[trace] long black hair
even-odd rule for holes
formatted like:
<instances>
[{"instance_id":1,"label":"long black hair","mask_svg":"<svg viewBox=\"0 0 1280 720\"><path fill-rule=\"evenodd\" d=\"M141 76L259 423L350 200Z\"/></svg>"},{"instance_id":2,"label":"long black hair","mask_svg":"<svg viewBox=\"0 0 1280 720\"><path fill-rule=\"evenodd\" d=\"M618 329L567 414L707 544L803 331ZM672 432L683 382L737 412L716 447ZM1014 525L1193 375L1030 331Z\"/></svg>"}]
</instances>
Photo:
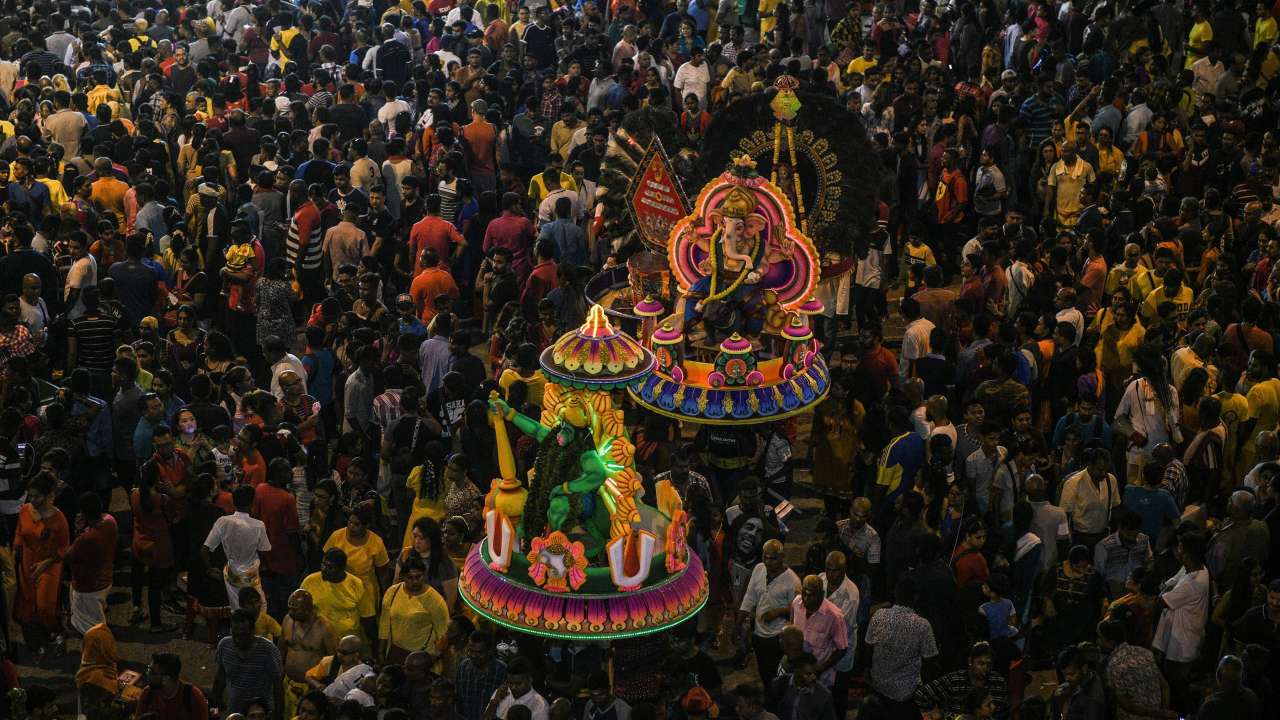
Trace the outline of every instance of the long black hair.
<instances>
[{"instance_id":1,"label":"long black hair","mask_svg":"<svg viewBox=\"0 0 1280 720\"><path fill-rule=\"evenodd\" d=\"M422 517L414 522L413 527L427 539L430 557L427 562L427 575L429 579L440 577L439 570L442 562L449 562L444 546L441 527L438 521L430 517Z\"/></svg>"},{"instance_id":2,"label":"long black hair","mask_svg":"<svg viewBox=\"0 0 1280 720\"><path fill-rule=\"evenodd\" d=\"M1172 401L1168 371L1161 348L1156 344L1144 344L1134 353L1134 363L1140 376L1148 381L1154 393L1166 412L1172 411Z\"/></svg>"}]
</instances>

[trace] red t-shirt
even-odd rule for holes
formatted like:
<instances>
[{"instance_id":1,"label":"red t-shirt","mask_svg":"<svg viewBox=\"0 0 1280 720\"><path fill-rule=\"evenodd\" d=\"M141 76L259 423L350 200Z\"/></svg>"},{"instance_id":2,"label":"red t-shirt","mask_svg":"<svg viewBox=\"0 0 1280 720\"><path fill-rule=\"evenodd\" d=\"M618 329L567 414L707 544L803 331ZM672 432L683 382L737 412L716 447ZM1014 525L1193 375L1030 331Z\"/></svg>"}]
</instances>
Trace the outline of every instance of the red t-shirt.
<instances>
[{"instance_id":1,"label":"red t-shirt","mask_svg":"<svg viewBox=\"0 0 1280 720\"><path fill-rule=\"evenodd\" d=\"M252 454L242 455L240 462L240 467L243 472L243 476L242 483L255 487L266 482L266 460L259 451L253 449Z\"/></svg>"},{"instance_id":2,"label":"red t-shirt","mask_svg":"<svg viewBox=\"0 0 1280 720\"><path fill-rule=\"evenodd\" d=\"M147 713L154 713L166 720L208 720L208 703L202 691L198 687L182 681L174 698L164 698L160 692L150 687L144 689L138 701L135 718Z\"/></svg>"},{"instance_id":3,"label":"red t-shirt","mask_svg":"<svg viewBox=\"0 0 1280 720\"><path fill-rule=\"evenodd\" d=\"M466 143L468 165L472 171L491 175L497 173L495 147L497 140L497 132L493 125L484 121L474 121L462 127L462 135Z\"/></svg>"},{"instance_id":4,"label":"red t-shirt","mask_svg":"<svg viewBox=\"0 0 1280 720\"><path fill-rule=\"evenodd\" d=\"M111 515L104 513L101 521L94 526L86 529L68 547L63 556L69 567L73 590L82 593L97 592L110 587L113 581L114 559L118 533L116 521Z\"/></svg>"},{"instance_id":5,"label":"red t-shirt","mask_svg":"<svg viewBox=\"0 0 1280 720\"><path fill-rule=\"evenodd\" d=\"M268 536L272 549L261 554L264 565L270 571L283 575L291 575L301 570L301 561L289 540L290 536L297 535L299 531L296 501L290 492L267 483L262 483L255 488L255 497L251 514L265 524Z\"/></svg>"}]
</instances>

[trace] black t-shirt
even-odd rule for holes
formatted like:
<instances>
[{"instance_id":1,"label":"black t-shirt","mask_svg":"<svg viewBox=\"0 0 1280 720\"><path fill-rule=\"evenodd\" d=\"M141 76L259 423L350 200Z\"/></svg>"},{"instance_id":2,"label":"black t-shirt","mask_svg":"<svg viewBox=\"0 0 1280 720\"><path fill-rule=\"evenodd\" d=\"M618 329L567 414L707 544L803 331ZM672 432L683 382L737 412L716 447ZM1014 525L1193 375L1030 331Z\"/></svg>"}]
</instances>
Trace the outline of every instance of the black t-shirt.
<instances>
[{"instance_id":1,"label":"black t-shirt","mask_svg":"<svg viewBox=\"0 0 1280 720\"><path fill-rule=\"evenodd\" d=\"M389 437L393 445L392 456L389 460L392 471L398 474L406 474L414 467L422 463L426 444L437 437L428 424L417 416L404 416L394 421L389 430Z\"/></svg>"},{"instance_id":2,"label":"black t-shirt","mask_svg":"<svg viewBox=\"0 0 1280 720\"><path fill-rule=\"evenodd\" d=\"M461 422L467 402L467 397L449 398L441 387L427 394L425 401L425 405L442 427L442 437L451 437L453 428Z\"/></svg>"},{"instance_id":3,"label":"black t-shirt","mask_svg":"<svg viewBox=\"0 0 1280 720\"><path fill-rule=\"evenodd\" d=\"M522 38L527 48L527 52L533 55L537 60L537 65L540 70L554 65L556 58L556 52L554 44L555 38L555 32L549 25L541 27L535 24L531 24L526 29Z\"/></svg>"}]
</instances>

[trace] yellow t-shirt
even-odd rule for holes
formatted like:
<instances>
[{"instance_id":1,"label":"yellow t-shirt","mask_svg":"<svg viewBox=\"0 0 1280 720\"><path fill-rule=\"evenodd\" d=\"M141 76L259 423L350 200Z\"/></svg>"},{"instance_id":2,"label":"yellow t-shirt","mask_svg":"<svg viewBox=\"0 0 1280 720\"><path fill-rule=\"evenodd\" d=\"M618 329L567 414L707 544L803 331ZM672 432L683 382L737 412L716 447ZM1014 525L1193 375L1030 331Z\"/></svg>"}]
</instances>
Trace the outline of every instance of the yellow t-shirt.
<instances>
[{"instance_id":1,"label":"yellow t-shirt","mask_svg":"<svg viewBox=\"0 0 1280 720\"><path fill-rule=\"evenodd\" d=\"M279 623L266 613L264 609L260 614L255 624L255 634L270 640L274 643L279 641L282 633L282 629Z\"/></svg>"},{"instance_id":2,"label":"yellow t-shirt","mask_svg":"<svg viewBox=\"0 0 1280 720\"><path fill-rule=\"evenodd\" d=\"M782 5L781 0L759 0L758 4L758 8L761 38L763 40L766 35L774 30L777 24L777 15L780 11L785 12L785 6Z\"/></svg>"},{"instance_id":3,"label":"yellow t-shirt","mask_svg":"<svg viewBox=\"0 0 1280 720\"><path fill-rule=\"evenodd\" d=\"M1184 69L1189 68L1204 55L1197 52L1197 48L1206 48L1208 43L1213 40L1213 32L1210 23L1206 21L1198 21L1189 32Z\"/></svg>"},{"instance_id":4,"label":"yellow t-shirt","mask_svg":"<svg viewBox=\"0 0 1280 720\"><path fill-rule=\"evenodd\" d=\"M1063 160L1059 160L1050 170L1047 183L1049 187L1056 188L1055 199L1057 222L1066 227L1074 227L1081 209L1080 192L1087 183L1093 182L1096 178L1094 170L1090 164L1077 156L1077 163L1069 169Z\"/></svg>"},{"instance_id":5,"label":"yellow t-shirt","mask_svg":"<svg viewBox=\"0 0 1280 720\"><path fill-rule=\"evenodd\" d=\"M270 45L270 50L276 54L278 62L282 65L286 64L289 59L287 52L288 47L295 37L299 34L300 30L296 27L292 27L287 29L281 30L272 38Z\"/></svg>"},{"instance_id":6,"label":"yellow t-shirt","mask_svg":"<svg viewBox=\"0 0 1280 720\"><path fill-rule=\"evenodd\" d=\"M530 179L528 190L528 194L531 200L535 203L539 204L546 198L549 193L541 172L539 172ZM562 172L560 175L560 183L561 189L567 189L576 192L578 188L575 181L572 176Z\"/></svg>"},{"instance_id":7,"label":"yellow t-shirt","mask_svg":"<svg viewBox=\"0 0 1280 720\"><path fill-rule=\"evenodd\" d=\"M1269 16L1265 18L1257 20L1255 24L1253 45L1255 48L1261 45L1269 45L1273 43L1277 37L1277 23L1275 18Z\"/></svg>"},{"instance_id":8,"label":"yellow t-shirt","mask_svg":"<svg viewBox=\"0 0 1280 720\"><path fill-rule=\"evenodd\" d=\"M915 265L934 266L937 264L935 257L930 247L924 243L915 248L909 241L904 248L904 258L905 262L908 267ZM908 271L907 280L907 288L910 289L914 287L914 283Z\"/></svg>"},{"instance_id":9,"label":"yellow t-shirt","mask_svg":"<svg viewBox=\"0 0 1280 720\"><path fill-rule=\"evenodd\" d=\"M860 55L849 62L846 68L846 75L854 73L865 74L868 69L878 66L878 59L874 57L869 59L864 56Z\"/></svg>"},{"instance_id":10,"label":"yellow t-shirt","mask_svg":"<svg viewBox=\"0 0 1280 720\"><path fill-rule=\"evenodd\" d=\"M439 593L430 586L425 586L424 591L415 596L405 590L403 582L390 587L383 596L382 609L379 618L379 638L406 651L428 650L434 655L438 655L434 647L445 635L449 619L448 607Z\"/></svg>"},{"instance_id":11,"label":"yellow t-shirt","mask_svg":"<svg viewBox=\"0 0 1280 720\"><path fill-rule=\"evenodd\" d=\"M1128 331L1122 332L1114 324L1113 313L1107 311L1106 315L1110 322L1103 321L1101 331L1101 341L1097 343L1095 351L1099 368L1113 380L1118 381L1130 372L1135 351L1145 340L1145 328L1137 321Z\"/></svg>"},{"instance_id":12,"label":"yellow t-shirt","mask_svg":"<svg viewBox=\"0 0 1280 720\"><path fill-rule=\"evenodd\" d=\"M49 192L52 205L56 212L62 212L64 204L70 201L68 196L62 183L58 180L50 178L36 178L37 181L45 185Z\"/></svg>"},{"instance_id":13,"label":"yellow t-shirt","mask_svg":"<svg viewBox=\"0 0 1280 720\"><path fill-rule=\"evenodd\" d=\"M1149 321L1157 315L1157 309L1160 304L1166 301L1173 302L1177 310L1177 316L1182 319L1189 311L1194 298L1194 293L1191 288L1183 285L1175 297L1169 298L1165 294L1163 285L1150 292L1144 302L1142 308L1143 318Z\"/></svg>"},{"instance_id":14,"label":"yellow t-shirt","mask_svg":"<svg viewBox=\"0 0 1280 720\"><path fill-rule=\"evenodd\" d=\"M339 639L347 635L356 635L368 641L372 638L364 638L361 623L362 618L373 617L376 613L374 598L368 591L363 580L349 572L341 583L332 583L324 580L320 572L315 572L305 578L300 587L312 595L316 612L328 622L333 631L334 637Z\"/></svg>"},{"instance_id":15,"label":"yellow t-shirt","mask_svg":"<svg viewBox=\"0 0 1280 720\"><path fill-rule=\"evenodd\" d=\"M413 493L414 500L411 515L406 526L402 547L409 547L412 543L412 533L414 524L422 517L429 517L440 522L445 516L445 509L444 505L445 493L442 480L438 498L434 499L419 496L419 492L422 481L422 466L419 465L412 470L405 482L406 487Z\"/></svg>"},{"instance_id":16,"label":"yellow t-shirt","mask_svg":"<svg viewBox=\"0 0 1280 720\"><path fill-rule=\"evenodd\" d=\"M323 547L325 551L336 547L342 549L347 555L347 573L357 576L364 584L370 598L379 598L379 586L375 570L389 564L389 557L383 541L376 533L369 531L368 538L363 545L354 545L347 538L347 529L343 527L333 532Z\"/></svg>"},{"instance_id":17,"label":"yellow t-shirt","mask_svg":"<svg viewBox=\"0 0 1280 720\"><path fill-rule=\"evenodd\" d=\"M528 402L533 404L539 408L543 407L543 397L546 383L546 379L541 370L537 370L532 376L526 377L522 376L515 369L509 368L503 371L499 378L499 386L505 396L513 383L517 381L523 381L528 389Z\"/></svg>"},{"instance_id":18,"label":"yellow t-shirt","mask_svg":"<svg viewBox=\"0 0 1280 720\"><path fill-rule=\"evenodd\" d=\"M1098 148L1098 165L1097 172L1101 173L1105 172L1109 172L1118 177L1121 173L1122 167L1125 161L1123 152L1113 145L1108 149Z\"/></svg>"}]
</instances>

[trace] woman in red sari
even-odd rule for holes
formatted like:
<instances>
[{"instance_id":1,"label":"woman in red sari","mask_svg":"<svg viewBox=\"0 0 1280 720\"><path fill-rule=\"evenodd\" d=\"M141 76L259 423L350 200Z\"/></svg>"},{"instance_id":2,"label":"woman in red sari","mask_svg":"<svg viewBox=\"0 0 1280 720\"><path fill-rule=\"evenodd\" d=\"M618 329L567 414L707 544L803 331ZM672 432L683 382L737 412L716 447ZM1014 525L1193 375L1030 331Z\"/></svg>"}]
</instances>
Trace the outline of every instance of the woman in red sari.
<instances>
[{"instance_id":1,"label":"woman in red sari","mask_svg":"<svg viewBox=\"0 0 1280 720\"><path fill-rule=\"evenodd\" d=\"M61 623L58 604L61 581L62 564L55 562L43 574L36 571L37 564L47 559L60 557L70 543L68 522L63 513L55 507L55 479L48 473L40 473L28 484L27 503L20 508L14 544L15 560L19 578L18 600L14 612L15 618L20 621L27 646L42 654L51 635L60 633Z\"/></svg>"}]
</instances>

